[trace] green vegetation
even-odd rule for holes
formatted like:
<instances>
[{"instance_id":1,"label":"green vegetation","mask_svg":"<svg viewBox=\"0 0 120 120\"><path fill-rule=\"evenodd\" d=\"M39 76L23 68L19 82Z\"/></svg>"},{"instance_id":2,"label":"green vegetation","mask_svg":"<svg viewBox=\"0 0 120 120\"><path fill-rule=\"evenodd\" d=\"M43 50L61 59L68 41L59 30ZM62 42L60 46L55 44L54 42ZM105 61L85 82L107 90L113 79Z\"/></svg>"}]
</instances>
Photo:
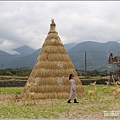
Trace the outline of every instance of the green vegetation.
<instances>
[{"instance_id":1,"label":"green vegetation","mask_svg":"<svg viewBox=\"0 0 120 120\"><path fill-rule=\"evenodd\" d=\"M6 69L0 69L0 75L5 76L29 76L31 72L31 69L29 68L14 68L16 69L12 68L8 68Z\"/></svg>"},{"instance_id":2,"label":"green vegetation","mask_svg":"<svg viewBox=\"0 0 120 120\"><path fill-rule=\"evenodd\" d=\"M108 74L107 70L100 71L96 70L87 71L87 74L84 70L76 70L79 76L86 76L86 73L88 77L89 76L93 76L91 77L96 76L103 76L101 77L105 76L108 76Z\"/></svg>"},{"instance_id":3,"label":"green vegetation","mask_svg":"<svg viewBox=\"0 0 120 120\"><path fill-rule=\"evenodd\" d=\"M16 102L15 100L15 96L16 94L20 94L23 90L23 87L17 88L18 87L14 87L0 88L0 118L13 118L11 119L18 118L27 118L36 119L47 118L47 119L70 118L111 118L111 117L107 117L103 116L103 111L111 111L116 110L114 111L119 111L119 107L120 101L119 96L118 98L114 98L114 97L111 93L111 88L114 86L109 86L107 91L103 93L102 86L96 86L97 88L97 98L94 97L90 100L88 96L76 99L81 103L77 104L75 104L74 105L73 100L71 104L68 104L67 101L69 99L44 99L36 100L34 105L32 102L27 103L29 102L26 101L26 103L22 102L22 100ZM90 90L94 90L92 86L83 86L85 90L85 94L86 93ZM112 118L117 118L115 117L113 115ZM120 117L120 116L118 116L116 117Z\"/></svg>"},{"instance_id":4,"label":"green vegetation","mask_svg":"<svg viewBox=\"0 0 120 120\"><path fill-rule=\"evenodd\" d=\"M1 87L0 89L0 93L13 94L21 94L22 90L23 92L23 87Z\"/></svg>"},{"instance_id":5,"label":"green vegetation","mask_svg":"<svg viewBox=\"0 0 120 120\"><path fill-rule=\"evenodd\" d=\"M27 68L8 68L4 69L0 69L0 75L3 76L29 76L32 70L33 69ZM87 71L87 76L107 76L108 75L107 70L102 71L94 70L90 70L92 71ZM77 72L79 76L86 76L86 72L83 70L77 70L76 68L76 72Z\"/></svg>"}]
</instances>

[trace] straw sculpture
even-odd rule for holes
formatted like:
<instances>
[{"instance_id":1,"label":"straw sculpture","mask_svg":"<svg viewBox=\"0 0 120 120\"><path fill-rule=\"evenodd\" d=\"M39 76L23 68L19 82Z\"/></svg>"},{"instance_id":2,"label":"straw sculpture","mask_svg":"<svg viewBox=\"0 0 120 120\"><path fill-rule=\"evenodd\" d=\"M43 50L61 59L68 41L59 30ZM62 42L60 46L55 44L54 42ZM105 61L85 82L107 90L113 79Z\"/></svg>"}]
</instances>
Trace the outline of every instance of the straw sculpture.
<instances>
[{"instance_id":1,"label":"straw sculpture","mask_svg":"<svg viewBox=\"0 0 120 120\"><path fill-rule=\"evenodd\" d=\"M68 98L69 96L70 91L69 74L74 74L74 78L76 83L77 97L80 97L84 95L84 90L81 82L76 72L73 64L66 51L62 42L55 29L56 25L53 19L52 18L52 22L50 25L50 30L42 46L42 49L38 57L31 73L22 93L23 97L25 97L26 93L28 90L28 88L30 92L34 92L36 96L35 98L38 99L58 98ZM29 89L27 86L28 82L30 84Z\"/></svg>"}]
</instances>

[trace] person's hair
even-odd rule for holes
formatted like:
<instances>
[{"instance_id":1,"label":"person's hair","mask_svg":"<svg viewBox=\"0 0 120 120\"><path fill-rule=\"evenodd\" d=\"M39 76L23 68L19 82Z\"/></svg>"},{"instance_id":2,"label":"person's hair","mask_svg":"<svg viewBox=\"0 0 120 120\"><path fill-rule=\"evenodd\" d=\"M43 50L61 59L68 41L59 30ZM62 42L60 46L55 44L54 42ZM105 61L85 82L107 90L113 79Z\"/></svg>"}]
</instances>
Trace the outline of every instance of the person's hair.
<instances>
[{"instance_id":1,"label":"person's hair","mask_svg":"<svg viewBox=\"0 0 120 120\"><path fill-rule=\"evenodd\" d=\"M114 55L112 54L114 53L110 52L110 56Z\"/></svg>"},{"instance_id":2,"label":"person's hair","mask_svg":"<svg viewBox=\"0 0 120 120\"><path fill-rule=\"evenodd\" d=\"M69 80L73 78L71 77L74 77L74 75L72 74L69 75Z\"/></svg>"}]
</instances>

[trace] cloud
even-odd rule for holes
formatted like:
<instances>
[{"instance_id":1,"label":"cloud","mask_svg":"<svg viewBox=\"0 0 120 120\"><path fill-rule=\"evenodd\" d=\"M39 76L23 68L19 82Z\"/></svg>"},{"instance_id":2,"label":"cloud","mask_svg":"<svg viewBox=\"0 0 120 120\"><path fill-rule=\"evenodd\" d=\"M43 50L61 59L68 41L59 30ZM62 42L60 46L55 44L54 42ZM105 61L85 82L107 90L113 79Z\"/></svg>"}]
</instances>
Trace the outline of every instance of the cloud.
<instances>
[{"instance_id":1,"label":"cloud","mask_svg":"<svg viewBox=\"0 0 120 120\"><path fill-rule=\"evenodd\" d=\"M19 47L23 45L27 45L33 48L37 49L41 47L49 31L49 27L51 18L54 18L56 23L56 29L63 43L77 42L78 43L89 40L101 42L114 41L120 40L120 33L119 35L120 27L120 12L119 14L120 8L120 2L115 2L111 1L107 2L97 1L99 2L87 1L84 2L80 1L38 1L32 2L34 1L19 2L21 1L15 2L2 2L4 1L0 2L0 49L2 50L9 51L17 47Z\"/></svg>"}]
</instances>

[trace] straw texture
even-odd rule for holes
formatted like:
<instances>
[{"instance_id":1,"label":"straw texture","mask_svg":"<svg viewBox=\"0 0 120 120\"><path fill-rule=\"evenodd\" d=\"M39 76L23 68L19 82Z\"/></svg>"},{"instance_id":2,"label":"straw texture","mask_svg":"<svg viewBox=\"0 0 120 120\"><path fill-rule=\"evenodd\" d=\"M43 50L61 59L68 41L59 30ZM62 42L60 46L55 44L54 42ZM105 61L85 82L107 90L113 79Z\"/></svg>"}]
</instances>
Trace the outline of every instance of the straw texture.
<instances>
[{"instance_id":1,"label":"straw texture","mask_svg":"<svg viewBox=\"0 0 120 120\"><path fill-rule=\"evenodd\" d=\"M43 99L54 98L67 98L69 97L70 89L70 85L69 80L68 78L70 73L74 74L74 78L76 83L77 91L77 97L80 97L84 95L84 90L81 82L79 79L72 62L67 53L62 42L55 29L56 25L53 19L52 22L50 25L50 30L42 46L42 49L37 59L32 71L26 84L22 95L23 95L25 98L26 92L29 88L29 92L33 92L35 93L35 97L36 99L40 99L45 98Z\"/></svg>"}]
</instances>

